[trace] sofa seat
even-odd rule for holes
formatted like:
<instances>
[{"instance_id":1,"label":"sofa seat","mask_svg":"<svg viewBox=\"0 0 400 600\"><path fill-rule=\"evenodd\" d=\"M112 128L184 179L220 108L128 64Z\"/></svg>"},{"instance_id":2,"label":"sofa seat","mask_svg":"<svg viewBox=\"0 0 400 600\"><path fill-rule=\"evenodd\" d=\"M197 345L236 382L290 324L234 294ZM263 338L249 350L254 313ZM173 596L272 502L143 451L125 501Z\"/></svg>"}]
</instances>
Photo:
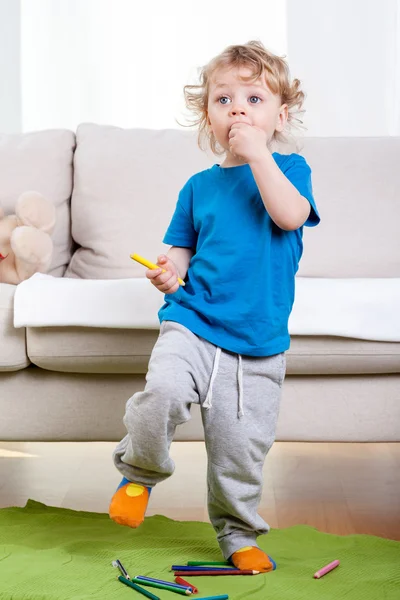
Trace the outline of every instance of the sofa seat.
<instances>
[{"instance_id":1,"label":"sofa seat","mask_svg":"<svg viewBox=\"0 0 400 600\"><path fill-rule=\"evenodd\" d=\"M97 280L81 280L67 277L58 278L38 273L18 286L14 303L14 327L65 327L70 326L127 329L159 329L157 313L164 301L164 296L157 291L144 276L127 279ZM400 342L400 278L324 278L296 277L296 289L294 305L289 321L289 331L292 336L331 336L383 342Z\"/></svg>"},{"instance_id":2,"label":"sofa seat","mask_svg":"<svg viewBox=\"0 0 400 600\"><path fill-rule=\"evenodd\" d=\"M10 284L0 283L0 371L16 371L26 368L30 363L26 350L26 332L25 328L16 329L13 325L13 305L16 286Z\"/></svg>"},{"instance_id":3,"label":"sofa seat","mask_svg":"<svg viewBox=\"0 0 400 600\"><path fill-rule=\"evenodd\" d=\"M61 279L38 274L19 286L15 299L15 327L27 327L27 353L32 363L47 370L75 373L137 374L146 372L150 354L158 335L159 327L157 313L164 300L162 295L144 278L105 280L81 280L65 278ZM398 314L400 299L400 279L345 279L297 278L295 303L289 322L292 344L288 354L288 375L310 375L377 374L400 373L400 320Z\"/></svg>"},{"instance_id":4,"label":"sofa seat","mask_svg":"<svg viewBox=\"0 0 400 600\"><path fill-rule=\"evenodd\" d=\"M41 368L57 372L80 373L137 374L146 372L150 355L158 334L158 330L140 329L117 329L78 327L27 327L27 351L31 362ZM291 347L287 354L287 375L327 375L400 373L400 343L368 341L328 336L292 336Z\"/></svg>"}]
</instances>

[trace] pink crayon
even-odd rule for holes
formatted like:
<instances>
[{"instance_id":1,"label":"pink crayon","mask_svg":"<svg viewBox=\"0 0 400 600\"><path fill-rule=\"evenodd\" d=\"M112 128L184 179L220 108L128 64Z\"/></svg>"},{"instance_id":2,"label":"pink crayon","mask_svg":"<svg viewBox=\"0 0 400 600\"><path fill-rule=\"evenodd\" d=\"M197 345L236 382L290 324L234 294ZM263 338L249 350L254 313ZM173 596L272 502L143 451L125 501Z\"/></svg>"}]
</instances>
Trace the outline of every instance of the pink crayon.
<instances>
[{"instance_id":1,"label":"pink crayon","mask_svg":"<svg viewBox=\"0 0 400 600\"><path fill-rule=\"evenodd\" d=\"M340 562L339 560L335 560L324 567L315 573L313 577L316 579L318 579L322 577L326 574L334 569L339 566Z\"/></svg>"}]
</instances>

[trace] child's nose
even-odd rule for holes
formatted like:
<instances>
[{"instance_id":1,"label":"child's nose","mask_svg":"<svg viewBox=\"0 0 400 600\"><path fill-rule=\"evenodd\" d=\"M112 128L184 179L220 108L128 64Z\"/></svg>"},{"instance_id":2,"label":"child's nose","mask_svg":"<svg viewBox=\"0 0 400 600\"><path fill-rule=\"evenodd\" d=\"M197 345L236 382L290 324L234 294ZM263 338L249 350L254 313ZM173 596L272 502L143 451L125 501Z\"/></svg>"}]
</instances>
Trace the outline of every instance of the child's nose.
<instances>
[{"instance_id":1,"label":"child's nose","mask_svg":"<svg viewBox=\"0 0 400 600\"><path fill-rule=\"evenodd\" d=\"M237 116L246 116L246 111L243 107L236 105L232 105L230 112L230 115L234 117Z\"/></svg>"}]
</instances>

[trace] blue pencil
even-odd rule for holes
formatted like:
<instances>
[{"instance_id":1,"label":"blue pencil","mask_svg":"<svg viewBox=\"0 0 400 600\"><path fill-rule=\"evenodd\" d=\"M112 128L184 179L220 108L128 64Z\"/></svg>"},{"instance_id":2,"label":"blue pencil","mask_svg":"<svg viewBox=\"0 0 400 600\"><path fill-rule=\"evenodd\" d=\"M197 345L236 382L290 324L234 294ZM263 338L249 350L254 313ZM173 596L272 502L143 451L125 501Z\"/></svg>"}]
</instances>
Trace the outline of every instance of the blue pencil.
<instances>
[{"instance_id":1,"label":"blue pencil","mask_svg":"<svg viewBox=\"0 0 400 600\"><path fill-rule=\"evenodd\" d=\"M135 590L145 596L151 600L161 600L159 597L149 592L138 585L122 576L119 576L118 579L121 582Z\"/></svg>"},{"instance_id":2,"label":"blue pencil","mask_svg":"<svg viewBox=\"0 0 400 600\"><path fill-rule=\"evenodd\" d=\"M226 594L225 594L223 595L222 595L206 597L197 598L197 600L228 600L229 598L230 597Z\"/></svg>"},{"instance_id":3,"label":"blue pencil","mask_svg":"<svg viewBox=\"0 0 400 600\"><path fill-rule=\"evenodd\" d=\"M183 590L188 591L192 591L190 587L181 585L174 582L167 581L139 575L134 577L136 580L140 580L157 583L163 584Z\"/></svg>"}]
</instances>

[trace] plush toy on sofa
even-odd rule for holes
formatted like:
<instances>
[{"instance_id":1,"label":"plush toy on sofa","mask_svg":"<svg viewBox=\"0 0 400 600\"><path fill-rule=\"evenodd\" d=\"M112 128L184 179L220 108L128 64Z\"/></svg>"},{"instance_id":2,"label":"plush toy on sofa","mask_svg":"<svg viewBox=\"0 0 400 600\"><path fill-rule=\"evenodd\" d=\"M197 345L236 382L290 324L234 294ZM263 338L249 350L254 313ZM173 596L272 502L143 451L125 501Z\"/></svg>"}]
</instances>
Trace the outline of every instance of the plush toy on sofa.
<instances>
[{"instance_id":1,"label":"plush toy on sofa","mask_svg":"<svg viewBox=\"0 0 400 600\"><path fill-rule=\"evenodd\" d=\"M53 245L50 235L54 229L55 221L55 208L52 203L37 192L29 191L22 194L17 200L15 208L15 214L5 216L0 206L0 282L15 284L27 279L37 272L46 272L51 264Z\"/></svg>"}]
</instances>

